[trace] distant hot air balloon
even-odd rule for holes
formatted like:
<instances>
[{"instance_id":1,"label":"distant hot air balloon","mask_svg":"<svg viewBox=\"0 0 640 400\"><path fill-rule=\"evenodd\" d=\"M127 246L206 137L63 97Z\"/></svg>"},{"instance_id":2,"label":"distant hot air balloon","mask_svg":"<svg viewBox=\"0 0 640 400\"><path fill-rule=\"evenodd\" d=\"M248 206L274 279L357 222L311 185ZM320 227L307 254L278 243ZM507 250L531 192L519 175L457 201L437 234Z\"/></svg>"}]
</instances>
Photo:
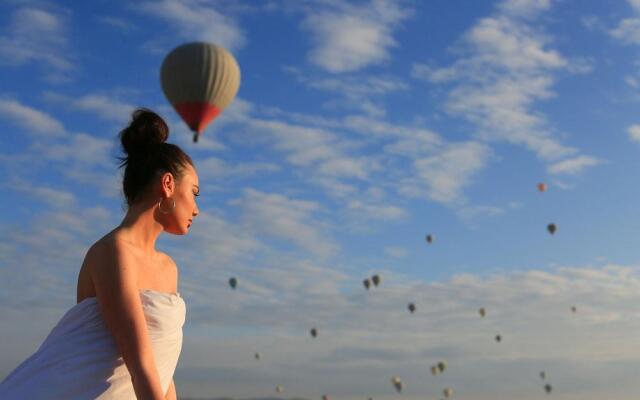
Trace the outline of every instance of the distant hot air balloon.
<instances>
[{"instance_id":1,"label":"distant hot air balloon","mask_svg":"<svg viewBox=\"0 0 640 400\"><path fill-rule=\"evenodd\" d=\"M260 360L260 355L257 351L254 356L256 360Z\"/></svg>"},{"instance_id":2,"label":"distant hot air balloon","mask_svg":"<svg viewBox=\"0 0 640 400\"><path fill-rule=\"evenodd\" d=\"M431 372L433 376L434 374L434 376L438 374L439 373L439 369L437 365L435 365L431 367Z\"/></svg>"},{"instance_id":3,"label":"distant hot air balloon","mask_svg":"<svg viewBox=\"0 0 640 400\"><path fill-rule=\"evenodd\" d=\"M373 283L376 287L380 284L381 280L380 276L378 275L373 275L371 278L371 279Z\"/></svg>"},{"instance_id":4,"label":"distant hot air balloon","mask_svg":"<svg viewBox=\"0 0 640 400\"><path fill-rule=\"evenodd\" d=\"M369 279L367 278L368 279L364 279L363 284L366 289L369 290L371 283Z\"/></svg>"},{"instance_id":5,"label":"distant hot air balloon","mask_svg":"<svg viewBox=\"0 0 640 400\"><path fill-rule=\"evenodd\" d=\"M551 393L552 390L552 386L550 384L546 384L545 387L544 387L547 394Z\"/></svg>"},{"instance_id":6,"label":"distant hot air balloon","mask_svg":"<svg viewBox=\"0 0 640 400\"><path fill-rule=\"evenodd\" d=\"M449 398L453 395L453 391L452 388L448 387L443 390L443 395L446 397L444 398Z\"/></svg>"},{"instance_id":7,"label":"distant hot air balloon","mask_svg":"<svg viewBox=\"0 0 640 400\"><path fill-rule=\"evenodd\" d=\"M399 393L402 391L403 387L403 383L399 377L395 376L393 377L392 377L391 381L398 393Z\"/></svg>"},{"instance_id":8,"label":"distant hot air balloon","mask_svg":"<svg viewBox=\"0 0 640 400\"><path fill-rule=\"evenodd\" d=\"M318 333L316 328L312 328L310 331L310 333L312 336L312 337L316 338L318 334Z\"/></svg>"},{"instance_id":9,"label":"distant hot air balloon","mask_svg":"<svg viewBox=\"0 0 640 400\"><path fill-rule=\"evenodd\" d=\"M497 334L495 338L496 342L501 342L501 335Z\"/></svg>"},{"instance_id":10,"label":"distant hot air balloon","mask_svg":"<svg viewBox=\"0 0 640 400\"><path fill-rule=\"evenodd\" d=\"M577 312L577 310L576 306L572 306L571 308L572 312L575 312L573 313Z\"/></svg>"},{"instance_id":11,"label":"distant hot air balloon","mask_svg":"<svg viewBox=\"0 0 640 400\"><path fill-rule=\"evenodd\" d=\"M550 223L547 227L547 229L549 232L549 233L553 235L556 232L557 228L555 224L554 223Z\"/></svg>"},{"instance_id":12,"label":"distant hot air balloon","mask_svg":"<svg viewBox=\"0 0 640 400\"><path fill-rule=\"evenodd\" d=\"M322 400L329 400L329 398L326 394L322 396Z\"/></svg>"},{"instance_id":13,"label":"distant hot air balloon","mask_svg":"<svg viewBox=\"0 0 640 400\"><path fill-rule=\"evenodd\" d=\"M197 142L199 136L210 122L214 120L234 99L239 88L240 82L240 69L234 57L225 49L215 44L200 42L190 42L177 47L166 56L161 67L161 83L164 94L180 116L194 133L193 141Z\"/></svg>"},{"instance_id":14,"label":"distant hot air balloon","mask_svg":"<svg viewBox=\"0 0 640 400\"><path fill-rule=\"evenodd\" d=\"M234 277L233 277L229 279L229 284L232 289L235 289L237 285L237 279Z\"/></svg>"},{"instance_id":15,"label":"distant hot air balloon","mask_svg":"<svg viewBox=\"0 0 640 400\"><path fill-rule=\"evenodd\" d=\"M430 234L428 234L427 236L426 234L426 239L427 243L432 244L435 238L434 235Z\"/></svg>"},{"instance_id":16,"label":"distant hot air balloon","mask_svg":"<svg viewBox=\"0 0 640 400\"><path fill-rule=\"evenodd\" d=\"M446 362L442 361L440 362L438 362L437 366L440 372L444 372L446 370L447 366Z\"/></svg>"},{"instance_id":17,"label":"distant hot air balloon","mask_svg":"<svg viewBox=\"0 0 640 400\"><path fill-rule=\"evenodd\" d=\"M414 303L409 303L408 306L409 311L412 313L414 313L416 309L416 307Z\"/></svg>"},{"instance_id":18,"label":"distant hot air balloon","mask_svg":"<svg viewBox=\"0 0 640 400\"><path fill-rule=\"evenodd\" d=\"M544 183L539 183L537 186L538 190L541 192L545 192L547 189L547 185Z\"/></svg>"},{"instance_id":19,"label":"distant hot air balloon","mask_svg":"<svg viewBox=\"0 0 640 400\"><path fill-rule=\"evenodd\" d=\"M486 313L486 312L485 308L480 308L478 311L481 317L485 317Z\"/></svg>"},{"instance_id":20,"label":"distant hot air balloon","mask_svg":"<svg viewBox=\"0 0 640 400\"><path fill-rule=\"evenodd\" d=\"M277 393L281 393L284 389L281 385L277 385L276 387L276 391Z\"/></svg>"},{"instance_id":21,"label":"distant hot air balloon","mask_svg":"<svg viewBox=\"0 0 640 400\"><path fill-rule=\"evenodd\" d=\"M546 379L546 373L545 371L541 371L540 374L541 379L544 379L542 380Z\"/></svg>"}]
</instances>

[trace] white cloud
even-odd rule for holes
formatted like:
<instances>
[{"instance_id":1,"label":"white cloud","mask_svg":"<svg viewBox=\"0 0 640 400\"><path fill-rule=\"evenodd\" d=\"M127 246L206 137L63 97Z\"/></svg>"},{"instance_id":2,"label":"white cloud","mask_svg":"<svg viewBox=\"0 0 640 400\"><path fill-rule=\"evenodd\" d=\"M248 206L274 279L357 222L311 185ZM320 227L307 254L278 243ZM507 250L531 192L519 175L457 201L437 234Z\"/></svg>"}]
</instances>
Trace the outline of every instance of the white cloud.
<instances>
[{"instance_id":1,"label":"white cloud","mask_svg":"<svg viewBox=\"0 0 640 400\"><path fill-rule=\"evenodd\" d=\"M616 28L609 30L609 34L613 37L618 39L627 44L640 44L640 17L637 15L640 14L640 2L637 0L627 0L636 15L631 18L626 18L621 20Z\"/></svg>"},{"instance_id":2,"label":"white cloud","mask_svg":"<svg viewBox=\"0 0 640 400\"><path fill-rule=\"evenodd\" d=\"M19 66L32 62L41 63L45 72L43 76L53 82L66 81L70 79L70 73L75 69L68 47L67 16L60 12L49 11L35 7L25 6L14 11L10 22L7 26L5 35L0 36L0 64Z\"/></svg>"},{"instance_id":3,"label":"white cloud","mask_svg":"<svg viewBox=\"0 0 640 400\"><path fill-rule=\"evenodd\" d=\"M61 122L48 114L41 111L25 105L16 100L10 99L0 99L0 115L14 124L22 127L26 129L28 134L36 134L40 137L61 137L67 135Z\"/></svg>"},{"instance_id":4,"label":"white cloud","mask_svg":"<svg viewBox=\"0 0 640 400\"><path fill-rule=\"evenodd\" d=\"M409 16L409 12L400 8L399 4L385 0L373 0L370 4L357 7L346 3L334 3L337 7L327 10L311 10L302 25L303 29L307 30L312 33L315 46L309 54L310 61L324 69L330 72L339 73L359 70L370 65L379 64L389 59L389 51L398 44L393 37L393 31L397 25Z\"/></svg>"},{"instance_id":5,"label":"white cloud","mask_svg":"<svg viewBox=\"0 0 640 400\"><path fill-rule=\"evenodd\" d=\"M219 6L213 6L197 0L161 0L157 2L145 2L138 7L146 13L162 18L174 27L182 37L188 40L202 40L216 43L232 51L236 50L244 46L246 42L244 34L234 19L230 16L219 11Z\"/></svg>"},{"instance_id":6,"label":"white cloud","mask_svg":"<svg viewBox=\"0 0 640 400\"><path fill-rule=\"evenodd\" d=\"M96 94L91 94L75 97L67 96L59 93L51 92L44 92L44 98L64 105L72 109L77 110L90 112L105 120L117 122L123 124L127 122L136 106L104 95Z\"/></svg>"},{"instance_id":7,"label":"white cloud","mask_svg":"<svg viewBox=\"0 0 640 400\"><path fill-rule=\"evenodd\" d=\"M454 203L462 200L462 189L469 184L474 175L484 167L491 152L487 146L478 142L451 143L433 156L416 159L414 165L417 175L428 188L428 197L435 201L445 203Z\"/></svg>"},{"instance_id":8,"label":"white cloud","mask_svg":"<svg viewBox=\"0 0 640 400\"><path fill-rule=\"evenodd\" d=\"M243 198L232 200L230 204L239 206L243 211L243 219L246 227L270 236L270 237L282 240L286 243L293 244L310 253L320 257L328 257L336 253L338 246L328 235L324 234L321 220L313 218L313 214L323 211L320 204L312 201L292 199L280 194L272 193L266 193L253 189L245 189Z\"/></svg>"},{"instance_id":9,"label":"white cloud","mask_svg":"<svg viewBox=\"0 0 640 400\"><path fill-rule=\"evenodd\" d=\"M597 165L602 163L602 160L589 156L584 155L565 160L549 165L548 168L549 173L554 174L577 174L581 172L588 167Z\"/></svg>"},{"instance_id":10,"label":"white cloud","mask_svg":"<svg viewBox=\"0 0 640 400\"><path fill-rule=\"evenodd\" d=\"M635 142L640 142L640 126L639 124L630 125L627 131L630 139L631 140Z\"/></svg>"},{"instance_id":11,"label":"white cloud","mask_svg":"<svg viewBox=\"0 0 640 400\"><path fill-rule=\"evenodd\" d=\"M547 10L551 4L551 0L507 0L499 4L499 8L504 12L511 15L516 16L525 16L529 17L534 16L539 12Z\"/></svg>"}]
</instances>

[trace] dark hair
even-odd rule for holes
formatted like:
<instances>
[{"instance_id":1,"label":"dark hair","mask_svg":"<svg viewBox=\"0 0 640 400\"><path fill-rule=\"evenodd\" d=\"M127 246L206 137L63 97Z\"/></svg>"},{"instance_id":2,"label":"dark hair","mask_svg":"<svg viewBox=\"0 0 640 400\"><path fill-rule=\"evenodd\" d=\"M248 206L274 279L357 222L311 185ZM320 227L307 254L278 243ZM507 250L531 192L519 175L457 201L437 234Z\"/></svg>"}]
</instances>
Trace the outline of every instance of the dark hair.
<instances>
[{"instance_id":1,"label":"dark hair","mask_svg":"<svg viewBox=\"0 0 640 400\"><path fill-rule=\"evenodd\" d=\"M194 164L191 159L178 145L166 143L169 135L169 128L163 119L153 111L145 108L139 108L132 112L132 119L128 126L119 133L123 151L127 156L118 158L120 162L119 168L125 167L123 179L123 189L127 202L127 206L131 206L147 188L158 173L171 172L178 183L183 178L185 166Z\"/></svg>"}]
</instances>

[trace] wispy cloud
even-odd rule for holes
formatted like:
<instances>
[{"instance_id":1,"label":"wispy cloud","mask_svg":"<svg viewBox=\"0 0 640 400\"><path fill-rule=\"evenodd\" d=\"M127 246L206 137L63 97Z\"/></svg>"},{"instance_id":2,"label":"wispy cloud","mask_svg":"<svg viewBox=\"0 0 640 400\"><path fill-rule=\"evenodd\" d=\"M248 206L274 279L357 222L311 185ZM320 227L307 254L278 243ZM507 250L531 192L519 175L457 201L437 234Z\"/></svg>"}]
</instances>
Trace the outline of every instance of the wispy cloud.
<instances>
[{"instance_id":1,"label":"wispy cloud","mask_svg":"<svg viewBox=\"0 0 640 400\"><path fill-rule=\"evenodd\" d=\"M65 129L62 123L50 115L44 112L23 104L17 100L8 98L0 99L0 116L9 121L13 124L26 129L25 133L35 135L41 137L61 137L66 135Z\"/></svg>"},{"instance_id":2,"label":"wispy cloud","mask_svg":"<svg viewBox=\"0 0 640 400\"><path fill-rule=\"evenodd\" d=\"M130 104L109 96L98 94L88 94L74 97L65 95L60 93L52 92L47 91L43 93L43 98L50 101L55 102L71 109L89 112L105 120L112 121L124 124L129 119L132 112L137 106Z\"/></svg>"},{"instance_id":3,"label":"wispy cloud","mask_svg":"<svg viewBox=\"0 0 640 400\"><path fill-rule=\"evenodd\" d=\"M340 73L360 70L368 66L378 64L388 60L390 50L398 44L393 37L393 32L403 20L407 19L412 14L409 10L403 9L400 3L383 0L372 0L369 4L355 5L344 3L329 3L333 7L314 7L309 10L308 15L301 25L303 29L312 33L314 47L309 54L309 60L318 66L332 73Z\"/></svg>"},{"instance_id":4,"label":"wispy cloud","mask_svg":"<svg viewBox=\"0 0 640 400\"><path fill-rule=\"evenodd\" d=\"M568 159L555 163L548 166L548 171L552 174L577 174L581 172L588 167L597 165L602 163L603 161L591 156L586 156L582 155L584 156L580 156Z\"/></svg>"},{"instance_id":5,"label":"wispy cloud","mask_svg":"<svg viewBox=\"0 0 640 400\"><path fill-rule=\"evenodd\" d=\"M6 26L4 34L0 37L0 64L19 66L33 62L41 64L42 68L45 72L43 76L51 82L58 82L70 80L75 67L68 45L68 23L69 15L61 11L46 10L35 6L25 6L17 9L13 12L10 23Z\"/></svg>"},{"instance_id":6,"label":"wispy cloud","mask_svg":"<svg viewBox=\"0 0 640 400\"><path fill-rule=\"evenodd\" d=\"M636 0L627 0L635 15L630 18L625 18L620 21L617 27L609 30L609 34L613 37L622 41L623 43L636 45L640 43L640 3Z\"/></svg>"},{"instance_id":7,"label":"wispy cloud","mask_svg":"<svg viewBox=\"0 0 640 400\"><path fill-rule=\"evenodd\" d=\"M150 15L158 17L168 22L178 33L181 37L190 40L202 40L216 43L232 51L236 50L244 46L246 42L246 38L240 27L233 17L224 14L220 11L220 7L196 0L162 0L157 2L145 2L139 5L139 9Z\"/></svg>"},{"instance_id":8,"label":"wispy cloud","mask_svg":"<svg viewBox=\"0 0 640 400\"><path fill-rule=\"evenodd\" d=\"M630 139L631 140L635 142L640 142L640 126L639 124L635 124L630 126L629 126L627 131Z\"/></svg>"}]
</instances>

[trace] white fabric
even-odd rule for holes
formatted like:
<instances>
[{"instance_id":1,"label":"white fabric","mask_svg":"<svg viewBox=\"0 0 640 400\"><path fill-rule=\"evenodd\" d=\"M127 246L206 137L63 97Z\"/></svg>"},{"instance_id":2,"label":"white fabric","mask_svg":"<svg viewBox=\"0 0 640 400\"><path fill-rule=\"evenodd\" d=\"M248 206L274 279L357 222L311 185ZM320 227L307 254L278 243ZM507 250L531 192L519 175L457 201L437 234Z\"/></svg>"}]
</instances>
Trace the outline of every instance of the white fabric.
<instances>
[{"instance_id":1,"label":"white fabric","mask_svg":"<svg viewBox=\"0 0 640 400\"><path fill-rule=\"evenodd\" d=\"M48 335L38 350L12 371L0 384L0 400L46 399L84 400L91 399L112 400L136 400L129 372L104 321L96 297L90 297L83 300L69 309ZM140 294L162 388L165 394L172 380L181 350L186 308L184 301L179 293L168 293L142 289Z\"/></svg>"}]
</instances>

